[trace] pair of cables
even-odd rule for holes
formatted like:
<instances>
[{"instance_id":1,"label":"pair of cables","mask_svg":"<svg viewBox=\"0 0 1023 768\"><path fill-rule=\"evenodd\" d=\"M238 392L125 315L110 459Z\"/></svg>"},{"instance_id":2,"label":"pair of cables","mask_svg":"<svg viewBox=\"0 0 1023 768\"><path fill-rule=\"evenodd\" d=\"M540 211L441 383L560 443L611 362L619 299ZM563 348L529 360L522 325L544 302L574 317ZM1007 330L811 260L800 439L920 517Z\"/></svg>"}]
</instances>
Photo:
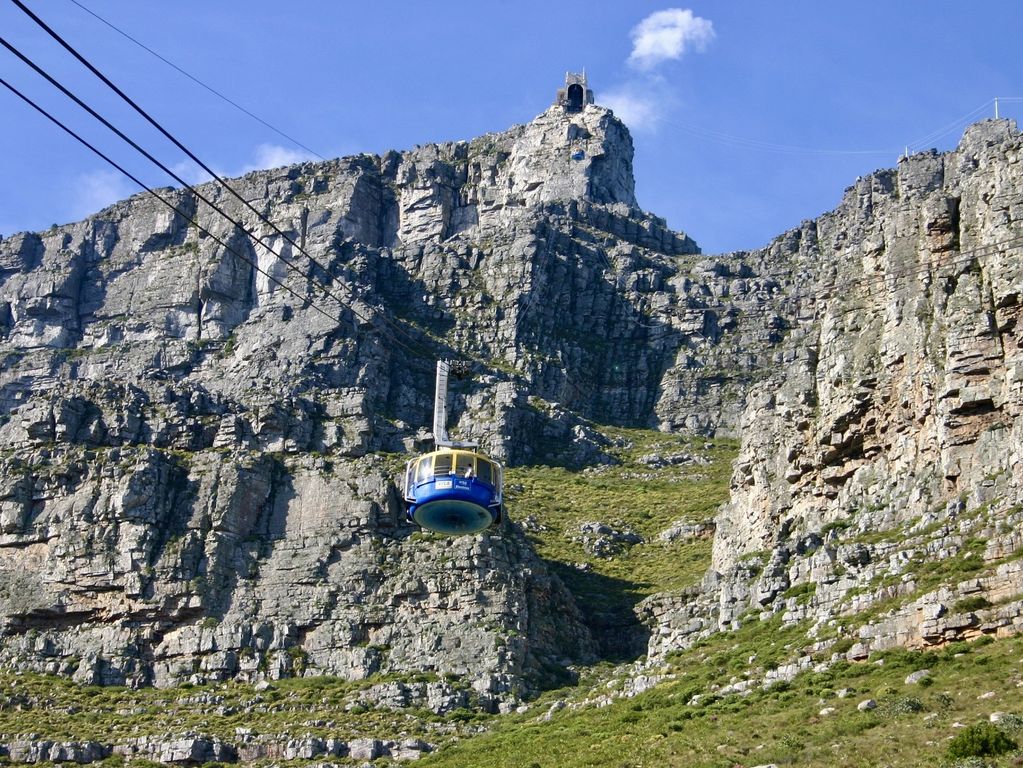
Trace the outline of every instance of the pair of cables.
<instances>
[{"instance_id":1,"label":"pair of cables","mask_svg":"<svg viewBox=\"0 0 1023 768\"><path fill-rule=\"evenodd\" d=\"M360 319L374 326L395 345L416 356L431 357L404 329L383 312L378 312L359 299L352 288L335 279L348 294L347 298L340 297L324 282L272 247L263 236L248 228L103 117L8 42L0 37L0 43L23 62L130 146L236 227L252 238L323 294ZM258 218L326 275L330 276L330 269L310 255L306 250L237 192L232 186L175 137L19 0L11 0L65 49ZM143 182L5 80L0 79L0 83L91 151L213 239L228 251L302 302L334 322L340 319L259 266L256 262L198 224L196 214L191 214ZM840 290L846 299L849 289L921 275L943 265L940 259L927 264L906 270L837 282L814 294L789 294L778 297L785 303L801 305L805 301L815 306L833 299ZM208 86L86 8L75 0L70 0L77 5L213 93L312 154L317 153ZM945 264L968 263L990 252L1023 243L1023 236L957 254ZM778 308L771 306L743 308L722 305L686 308L682 311L726 313L735 312L743 316L758 314L778 315ZM920 141L924 141L948 131L947 127ZM971 112L970 116L987 107L991 101Z\"/></svg>"},{"instance_id":2,"label":"pair of cables","mask_svg":"<svg viewBox=\"0 0 1023 768\"><path fill-rule=\"evenodd\" d=\"M105 118L8 41L0 37L0 44L36 73L124 142L235 227L250 237L302 278L312 288L375 329L397 347L417 357L433 357L432 353L426 349L384 312L373 308L359 298L355 290L335 277L330 280L348 295L344 298L338 295L327 282L314 276L313 266L330 278L331 269L315 258L291 236L255 207L229 183L168 130L20 0L10 0L71 55L240 203L262 224L267 226L296 252L308 259L311 268L306 272L293 258L285 256L282 248L276 248L264 237L235 217ZM288 293L335 323L343 322L343 315L329 312L260 266L258 262L199 224L198 212L191 214L144 182L6 80L0 78L0 84L77 141L220 245L227 251Z\"/></svg>"}]
</instances>

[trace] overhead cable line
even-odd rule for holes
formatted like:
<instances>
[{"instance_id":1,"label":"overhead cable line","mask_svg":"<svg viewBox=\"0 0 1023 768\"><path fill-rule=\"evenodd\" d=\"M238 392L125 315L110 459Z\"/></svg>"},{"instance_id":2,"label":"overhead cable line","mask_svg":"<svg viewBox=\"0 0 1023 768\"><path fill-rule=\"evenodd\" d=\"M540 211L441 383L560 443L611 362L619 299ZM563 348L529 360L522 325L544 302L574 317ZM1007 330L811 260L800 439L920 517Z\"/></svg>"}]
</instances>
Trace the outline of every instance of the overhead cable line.
<instances>
[{"instance_id":1,"label":"overhead cable line","mask_svg":"<svg viewBox=\"0 0 1023 768\"><path fill-rule=\"evenodd\" d=\"M331 275L329 268L317 260L298 243L265 215L258 210L243 196L239 193L219 174L203 161L125 93L72 46L50 27L20 0L11 0L31 19L148 122L197 164L259 219L272 229L298 252L329 276ZM408 351L423 357L433 357L432 353L421 351L417 352L409 346L422 346L399 325L384 314L380 319L396 332L405 336L410 343L406 344L394 339L397 343ZM363 317L349 305L349 309L368 322L373 319ZM342 283L342 287L354 294L353 290ZM175 174L171 174L182 183L186 183ZM312 282L314 279L311 274L306 277ZM333 295L335 301L342 301Z\"/></svg>"},{"instance_id":2,"label":"overhead cable line","mask_svg":"<svg viewBox=\"0 0 1023 768\"><path fill-rule=\"evenodd\" d=\"M342 318L330 314L273 275L261 268L258 263L235 249L222 239L200 225L196 217L173 203L138 178L31 99L1 77L0 83L15 95L114 168L138 185L142 189L157 199L234 255L252 267L271 281L301 301L303 305L308 305L333 322L341 322Z\"/></svg>"},{"instance_id":3,"label":"overhead cable line","mask_svg":"<svg viewBox=\"0 0 1023 768\"><path fill-rule=\"evenodd\" d=\"M894 154L898 150L888 149L843 149L811 148L775 143L733 135L689 123L665 120L660 120L659 123L680 129L701 137L720 141L729 144L758 150L788 154L829 155L869 155Z\"/></svg>"},{"instance_id":4,"label":"overhead cable line","mask_svg":"<svg viewBox=\"0 0 1023 768\"><path fill-rule=\"evenodd\" d=\"M50 27L20 0L11 0L19 8L75 58L179 149L195 162L226 190L295 249L329 276L330 270L309 254L306 250L265 215L259 211L243 196L239 193L220 175L173 135L72 46ZM408 338L413 346L418 344L402 328L385 316L383 321ZM425 353L420 356L433 357ZM406 346L407 351L413 351Z\"/></svg>"},{"instance_id":5,"label":"overhead cable line","mask_svg":"<svg viewBox=\"0 0 1023 768\"><path fill-rule=\"evenodd\" d=\"M199 224L196 216L184 210L167 199L154 189L138 178L10 84L0 77L0 83L26 103L84 146L158 200L245 263L296 298L333 322L340 322L342 318L332 315L259 266L256 262L233 247L221 238ZM778 373L777 366L758 366L734 375L713 377L732 380L741 379L748 379L762 373ZM1023 236L1017 236L1008 240L986 246L972 251L969 260L974 260L978 251L1011 246L1023 242ZM691 308L695 311L715 311L721 308ZM863 311L859 308L853 308L837 314L846 314L852 311ZM802 298L798 296L785 297L789 300ZM965 260L961 258L948 263ZM577 387L573 386L577 390L577 394L581 394ZM698 371L699 367L690 370Z\"/></svg>"},{"instance_id":6,"label":"overhead cable line","mask_svg":"<svg viewBox=\"0 0 1023 768\"><path fill-rule=\"evenodd\" d=\"M263 221L268 224L312 262L329 274L328 270L321 264L314 259L302 248L258 211L254 208L227 184L225 180L216 174L161 126L94 67L89 63L58 35L28 9L18 0L12 0L46 31L64 47L148 121L183 151L215 178L229 191L240 200ZM787 151L795 150L830 153L850 153L842 150L811 150L783 145L774 145L764 142L751 142L762 146ZM694 311L721 311L717 308L693 308ZM787 297L783 300L789 301L800 301L799 295ZM892 274L879 276L875 279L883 280L892 279ZM882 150L862 150L854 153L878 153ZM814 301L828 297L813 297ZM738 141L738 137L727 137ZM337 297L331 297L343 304ZM924 267L925 271L932 267ZM719 134L726 137L728 134ZM305 276L311 280L311 276ZM354 312L356 311L349 307Z\"/></svg>"},{"instance_id":7,"label":"overhead cable line","mask_svg":"<svg viewBox=\"0 0 1023 768\"><path fill-rule=\"evenodd\" d=\"M907 145L908 149L920 147L926 147L938 139L955 130L962 125L972 122L994 104L995 99L989 99L982 104L943 127L942 127Z\"/></svg>"},{"instance_id":8,"label":"overhead cable line","mask_svg":"<svg viewBox=\"0 0 1023 768\"><path fill-rule=\"evenodd\" d=\"M72 3L119 34L217 97L300 148L321 160L328 160L320 154L259 116L193 75L108 20L88 8L76 0L68 0Z\"/></svg>"},{"instance_id":9,"label":"overhead cable line","mask_svg":"<svg viewBox=\"0 0 1023 768\"><path fill-rule=\"evenodd\" d=\"M280 259L287 267L300 274L322 293L349 310L358 318L368 323L373 323L374 318L372 314L368 317L350 304L330 291L327 286L302 270L292 261L276 250L259 235L234 218L195 187L188 183L178 174L129 137L0 36L0 44L16 56L53 86L155 165L231 223L264 247L273 255ZM413 353L405 344L384 331L396 344ZM361 301L347 285L341 284L349 292L355 301ZM310 258L315 263L326 271L326 269Z\"/></svg>"},{"instance_id":10,"label":"overhead cable line","mask_svg":"<svg viewBox=\"0 0 1023 768\"><path fill-rule=\"evenodd\" d=\"M731 146L759 151L783 154L829 156L881 155L900 154L903 150L893 148L863 149L817 148L771 142L759 139L735 135L692 123L676 120L660 119L658 123L689 133L700 138L719 142ZM1023 102L1023 97L998 97L987 101L951 122L906 145L906 150L924 147L944 136L958 127L975 119L998 102L1007 103Z\"/></svg>"}]
</instances>

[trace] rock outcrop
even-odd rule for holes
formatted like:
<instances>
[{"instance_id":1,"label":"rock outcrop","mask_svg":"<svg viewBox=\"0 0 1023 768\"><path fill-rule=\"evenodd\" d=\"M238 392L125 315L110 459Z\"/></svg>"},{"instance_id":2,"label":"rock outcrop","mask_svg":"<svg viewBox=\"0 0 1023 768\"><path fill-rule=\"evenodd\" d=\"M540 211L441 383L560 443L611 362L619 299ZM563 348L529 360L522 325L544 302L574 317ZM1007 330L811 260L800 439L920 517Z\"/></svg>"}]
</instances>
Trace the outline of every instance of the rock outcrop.
<instances>
[{"instance_id":1,"label":"rock outcrop","mask_svg":"<svg viewBox=\"0 0 1023 768\"><path fill-rule=\"evenodd\" d=\"M396 484L407 454L427 445L435 358L468 360L475 378L455 392L453 435L473 439L505 462L578 466L603 460L603 441L592 422L743 436L730 503L713 526L671 529L668 538L714 536L714 563L702 589L651 598L639 609L651 628L652 658L759 611L829 621L848 608L839 599L886 556L877 545L836 539L841 532L942 524L965 512L977 531L1020 501L1019 219L1023 216L1018 131L1006 120L972 127L955 153L917 155L857 182L836 211L795 229L760 251L706 258L692 240L636 206L630 134L608 110L587 104L575 113L554 105L529 124L477 139L254 173L232 183L247 206L214 185L164 192L179 212L138 195L85 221L0 242L0 663L91 682L145 685L322 674L351 678L425 670L463 678L480 706L505 712L556 668L592 660L598 648L570 596L516 526L457 541L425 536L403 522ZM583 530L610 555L636 541L628 531ZM962 530L921 537L919 547L968 552ZM992 537L1003 560L1020 546L995 520ZM845 585L813 594L790 590L810 581ZM997 590L1010 590L1020 571L1007 567ZM441 695L464 702L463 688Z\"/></svg>"},{"instance_id":2,"label":"rock outcrop","mask_svg":"<svg viewBox=\"0 0 1023 768\"><path fill-rule=\"evenodd\" d=\"M963 497L972 507L996 497L1019 498L1023 469L1020 458L1023 394L1018 372L1023 361L1019 333L1020 306L1019 221L1023 217L1019 134L1007 120L973 125L956 151L943 156L932 152L903 160L897 171L883 171L859 180L836 211L815 221L813 243L807 251L822 264L810 301L813 315L801 324L798 341L790 346L793 363L753 394L743 419L744 449L734 475L732 503L719 519L713 567L723 571L746 553L771 547L779 540L843 520L862 530L888 528L924 517L941 518L948 503ZM993 489L984 480L998 480Z\"/></svg>"},{"instance_id":3,"label":"rock outcrop","mask_svg":"<svg viewBox=\"0 0 1023 768\"><path fill-rule=\"evenodd\" d=\"M740 314L778 289L779 278L758 275L740 259L704 260L692 240L636 208L629 132L608 110L591 105L573 114L554 106L531 123L480 139L250 174L232 185L273 227L216 185L164 192L178 212L145 195L128 199L83 222L0 240L0 447L0 660L12 667L71 675L79 681L141 685L323 673L358 679L376 673L429 670L466 677L486 708L505 707L553 666L593 658L594 646L569 595L514 528L470 540L440 541L417 534L402 519L396 486L405 452L426 444L435 357L457 356L470 360L477 378L457 394L455 434L472 437L502 459L579 465L601 458L601 438L583 420L712 430L734 427L746 383L730 374L753 366L782 335L774 320Z\"/></svg>"},{"instance_id":4,"label":"rock outcrop","mask_svg":"<svg viewBox=\"0 0 1023 768\"><path fill-rule=\"evenodd\" d=\"M771 247L812 276L808 290L790 293L792 331L779 352L780 366L750 391L741 423L742 450L734 469L730 500L716 519L712 569L701 589L649 599L641 610L652 629L650 653L654 659L707 633L780 612L787 622L810 621L828 649L838 634L855 630L856 644L841 651L853 659L893 645L917 647L1021 630L1018 514L1023 505L1021 386L1019 223L1023 215L1022 137L1011 121L993 119L970 127L956 151L943 155L932 152L903 159L898 168L859 179L835 211L784 236ZM886 603L894 607L860 627L850 618Z\"/></svg>"}]
</instances>

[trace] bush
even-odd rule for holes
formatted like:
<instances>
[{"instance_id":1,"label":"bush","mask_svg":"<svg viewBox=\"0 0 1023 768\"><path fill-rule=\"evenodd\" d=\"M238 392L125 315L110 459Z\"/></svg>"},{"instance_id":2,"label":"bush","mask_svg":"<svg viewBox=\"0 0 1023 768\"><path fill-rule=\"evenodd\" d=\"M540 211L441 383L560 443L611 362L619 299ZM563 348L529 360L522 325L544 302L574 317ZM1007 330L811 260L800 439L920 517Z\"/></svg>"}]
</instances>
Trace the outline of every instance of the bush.
<instances>
[{"instance_id":1,"label":"bush","mask_svg":"<svg viewBox=\"0 0 1023 768\"><path fill-rule=\"evenodd\" d=\"M981 757L1001 754L1013 750L1017 747L1017 743L991 723L979 723L966 727L950 742L947 753L950 758Z\"/></svg>"},{"instance_id":2,"label":"bush","mask_svg":"<svg viewBox=\"0 0 1023 768\"><path fill-rule=\"evenodd\" d=\"M962 613L971 612L987 608L991 606L990 600L982 596L971 596L957 601L953 606L953 610L958 613Z\"/></svg>"},{"instance_id":3,"label":"bush","mask_svg":"<svg viewBox=\"0 0 1023 768\"><path fill-rule=\"evenodd\" d=\"M945 768L992 768L991 764L982 758L978 757L969 757L965 758L959 758L945 764Z\"/></svg>"},{"instance_id":4,"label":"bush","mask_svg":"<svg viewBox=\"0 0 1023 768\"><path fill-rule=\"evenodd\" d=\"M918 713L925 710L923 702L919 699L914 697L898 696L894 696L886 698L880 702L880 709L883 714L891 716L898 716Z\"/></svg>"},{"instance_id":5,"label":"bush","mask_svg":"<svg viewBox=\"0 0 1023 768\"><path fill-rule=\"evenodd\" d=\"M1018 734L1023 733L1023 716L1011 713L1003 714L1001 719L997 722L997 727L1008 734Z\"/></svg>"}]
</instances>

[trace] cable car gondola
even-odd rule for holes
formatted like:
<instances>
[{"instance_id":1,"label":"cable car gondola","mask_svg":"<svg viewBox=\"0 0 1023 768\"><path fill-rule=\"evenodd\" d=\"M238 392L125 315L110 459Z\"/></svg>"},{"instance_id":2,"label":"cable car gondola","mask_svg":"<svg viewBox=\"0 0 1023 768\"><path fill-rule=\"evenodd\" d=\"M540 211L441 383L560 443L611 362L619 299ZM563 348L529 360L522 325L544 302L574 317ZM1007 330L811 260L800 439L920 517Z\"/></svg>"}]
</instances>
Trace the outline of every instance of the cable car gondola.
<instances>
[{"instance_id":1,"label":"cable car gondola","mask_svg":"<svg viewBox=\"0 0 1023 768\"><path fill-rule=\"evenodd\" d=\"M423 528L447 535L475 534L501 522L502 514L502 466L488 457L471 450L457 450L443 448L408 461L405 478L405 500L407 504L407 519Z\"/></svg>"},{"instance_id":2,"label":"cable car gondola","mask_svg":"<svg viewBox=\"0 0 1023 768\"><path fill-rule=\"evenodd\" d=\"M404 481L404 496L407 520L425 529L447 535L465 535L478 533L503 521L503 470L500 463L476 451L477 443L449 441L446 430L447 410L447 387L450 365L449 361L438 361L434 413L434 434L436 449L407 463Z\"/></svg>"}]
</instances>

